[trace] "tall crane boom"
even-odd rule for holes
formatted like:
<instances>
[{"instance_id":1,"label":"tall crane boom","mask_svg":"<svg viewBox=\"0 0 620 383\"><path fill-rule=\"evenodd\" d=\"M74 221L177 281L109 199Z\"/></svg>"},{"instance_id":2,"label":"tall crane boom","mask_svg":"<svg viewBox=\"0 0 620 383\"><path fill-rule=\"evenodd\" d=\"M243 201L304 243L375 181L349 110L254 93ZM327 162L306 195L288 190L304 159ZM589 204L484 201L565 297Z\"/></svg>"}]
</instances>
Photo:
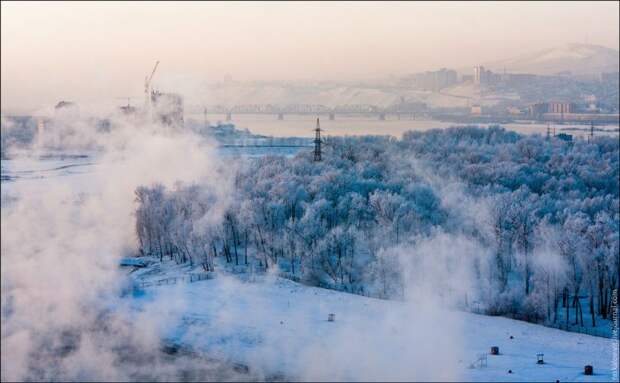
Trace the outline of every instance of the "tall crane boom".
<instances>
[{"instance_id":1,"label":"tall crane boom","mask_svg":"<svg viewBox=\"0 0 620 383\"><path fill-rule=\"evenodd\" d=\"M151 74L148 80L148 84L150 85L150 83L155 73L159 63L159 59L158 61L156 61L155 65Z\"/></svg>"},{"instance_id":2,"label":"tall crane boom","mask_svg":"<svg viewBox=\"0 0 620 383\"><path fill-rule=\"evenodd\" d=\"M150 107L150 89L151 81L155 73L159 63L159 60L157 60L150 76L151 77L145 77L145 87L144 92L145 90L145 98L146 108Z\"/></svg>"}]
</instances>

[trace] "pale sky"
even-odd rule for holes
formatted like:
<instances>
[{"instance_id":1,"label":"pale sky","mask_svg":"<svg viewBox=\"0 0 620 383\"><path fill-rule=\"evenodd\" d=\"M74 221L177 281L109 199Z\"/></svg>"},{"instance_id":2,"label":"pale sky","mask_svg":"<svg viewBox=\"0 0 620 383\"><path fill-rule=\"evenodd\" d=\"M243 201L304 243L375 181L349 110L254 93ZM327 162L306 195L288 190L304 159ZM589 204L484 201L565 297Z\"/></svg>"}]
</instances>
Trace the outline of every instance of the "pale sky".
<instances>
[{"instance_id":1,"label":"pale sky","mask_svg":"<svg viewBox=\"0 0 620 383\"><path fill-rule=\"evenodd\" d=\"M568 43L591 43L619 49L619 2L485 3L353 3L174 3L2 3L1 15L1 91L3 112L32 110L65 99L92 102L97 99L141 95L144 80L157 59L161 61L157 76L205 81L219 81L228 73L236 80L333 79L358 79L436 69L440 67L461 68L479 63L508 58Z\"/></svg>"}]
</instances>

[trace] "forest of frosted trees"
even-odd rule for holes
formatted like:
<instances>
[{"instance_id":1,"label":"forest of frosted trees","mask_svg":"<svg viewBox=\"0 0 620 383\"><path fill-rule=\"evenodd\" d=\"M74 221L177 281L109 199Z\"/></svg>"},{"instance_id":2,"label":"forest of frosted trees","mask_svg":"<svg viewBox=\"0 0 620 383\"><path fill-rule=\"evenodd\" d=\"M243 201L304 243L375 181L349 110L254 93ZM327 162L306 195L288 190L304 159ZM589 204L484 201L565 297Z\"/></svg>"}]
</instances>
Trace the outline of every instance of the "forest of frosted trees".
<instances>
[{"instance_id":1,"label":"forest of frosted trees","mask_svg":"<svg viewBox=\"0 0 620 383\"><path fill-rule=\"evenodd\" d=\"M323 162L314 162L310 150L292 157L270 156L242 159L234 171L234 184L225 204L211 185L178 185L170 191L160 185L144 186L137 189L136 229L141 254L199 266L210 272L220 265L276 271L281 275L306 283L382 298L403 299L417 264L436 260L439 269L434 286L442 293L454 292L462 305L470 309L474 301L487 314L507 315L538 322L596 325L596 320L610 316L611 290L618 288L619 246L619 146L617 137L596 137L590 142L580 139L571 142L537 135L525 136L499 128L456 127L448 129L406 133L401 140L379 136L326 138ZM476 282L461 286L453 267L466 264ZM434 241L440 239L450 250L435 250Z\"/></svg>"}]
</instances>

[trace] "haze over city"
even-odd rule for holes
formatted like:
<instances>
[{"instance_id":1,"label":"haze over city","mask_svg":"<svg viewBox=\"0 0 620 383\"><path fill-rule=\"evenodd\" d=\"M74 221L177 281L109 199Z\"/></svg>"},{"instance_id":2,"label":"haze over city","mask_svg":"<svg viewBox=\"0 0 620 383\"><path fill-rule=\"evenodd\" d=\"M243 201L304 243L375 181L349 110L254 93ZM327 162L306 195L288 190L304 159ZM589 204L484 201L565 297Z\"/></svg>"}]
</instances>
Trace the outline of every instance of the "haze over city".
<instances>
[{"instance_id":1,"label":"haze over city","mask_svg":"<svg viewBox=\"0 0 620 383\"><path fill-rule=\"evenodd\" d=\"M141 80L157 59L161 61L159 81L194 84L221 80L228 75L235 80L366 80L448 67L464 72L470 71L473 66L573 43L592 44L618 50L618 2L536 2L474 2L470 3L432 2L260 3L121 3L10 3L2 2L2 113L14 113L31 111L57 102L57 89L62 86L64 98L84 102L140 94L142 85Z\"/></svg>"}]
</instances>

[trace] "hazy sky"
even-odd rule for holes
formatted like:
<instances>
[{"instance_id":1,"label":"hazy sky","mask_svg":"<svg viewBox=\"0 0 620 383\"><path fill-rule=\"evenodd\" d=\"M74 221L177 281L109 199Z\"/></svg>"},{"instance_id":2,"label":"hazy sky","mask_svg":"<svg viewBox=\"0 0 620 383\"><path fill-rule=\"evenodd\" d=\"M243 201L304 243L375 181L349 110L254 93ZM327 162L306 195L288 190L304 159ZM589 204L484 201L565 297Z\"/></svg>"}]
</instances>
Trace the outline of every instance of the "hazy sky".
<instances>
[{"instance_id":1,"label":"hazy sky","mask_svg":"<svg viewBox=\"0 0 620 383\"><path fill-rule=\"evenodd\" d=\"M29 110L64 99L86 101L124 96L140 96L145 75L149 74L156 59L161 61L158 73L160 77L215 81L221 79L228 73L236 80L260 79L269 80L292 79L351 79L407 73L443 67L459 68L573 42L597 44L619 49L619 2L510 3L351 3L154 3L2 3L1 15L1 91L3 112Z\"/></svg>"}]
</instances>

